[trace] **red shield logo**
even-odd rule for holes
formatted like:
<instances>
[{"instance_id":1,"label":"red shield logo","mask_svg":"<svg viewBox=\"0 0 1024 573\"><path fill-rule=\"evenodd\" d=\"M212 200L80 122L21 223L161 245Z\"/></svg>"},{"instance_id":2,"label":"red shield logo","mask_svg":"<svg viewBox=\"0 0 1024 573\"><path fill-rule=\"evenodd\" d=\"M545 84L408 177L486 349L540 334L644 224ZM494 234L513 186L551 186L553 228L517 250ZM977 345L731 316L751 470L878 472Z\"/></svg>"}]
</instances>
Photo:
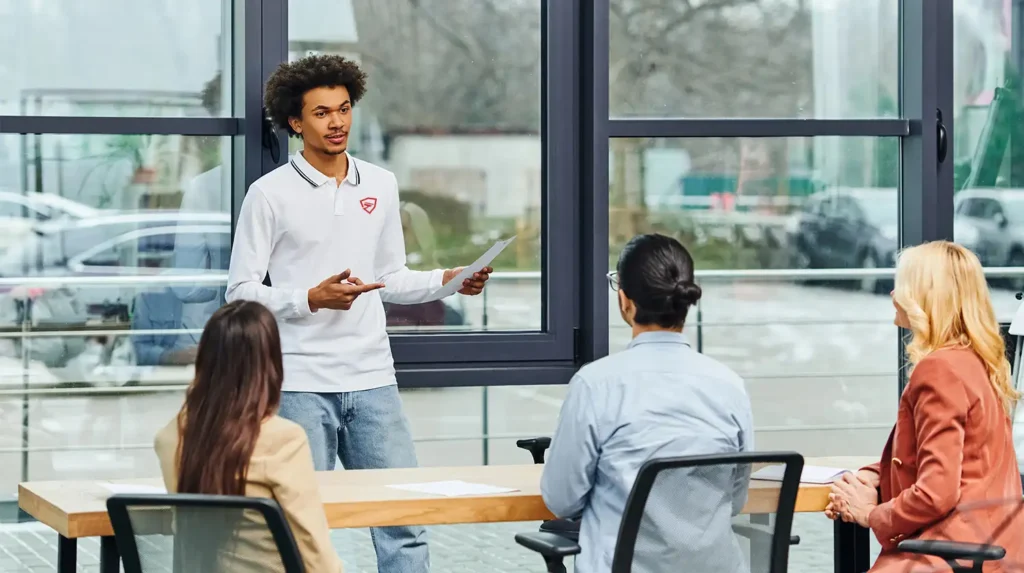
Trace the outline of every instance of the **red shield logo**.
<instances>
[{"instance_id":1,"label":"red shield logo","mask_svg":"<svg viewBox=\"0 0 1024 573\"><path fill-rule=\"evenodd\" d=\"M377 199L374 197L366 197L359 201L361 207L366 213L371 214L375 210L377 203Z\"/></svg>"}]
</instances>

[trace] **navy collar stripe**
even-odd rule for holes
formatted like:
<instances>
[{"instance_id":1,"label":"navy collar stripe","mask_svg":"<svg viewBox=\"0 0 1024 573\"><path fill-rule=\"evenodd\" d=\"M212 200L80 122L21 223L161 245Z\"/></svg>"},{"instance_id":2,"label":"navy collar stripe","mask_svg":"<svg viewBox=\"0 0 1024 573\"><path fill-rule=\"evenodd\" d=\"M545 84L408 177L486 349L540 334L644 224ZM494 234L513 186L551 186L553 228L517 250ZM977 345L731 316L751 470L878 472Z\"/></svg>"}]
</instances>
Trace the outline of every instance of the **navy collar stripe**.
<instances>
[{"instance_id":1,"label":"navy collar stripe","mask_svg":"<svg viewBox=\"0 0 1024 573\"><path fill-rule=\"evenodd\" d=\"M303 172L297 165L293 159L290 162L291 165L299 175L313 187L318 187L318 185Z\"/></svg>"},{"instance_id":2,"label":"navy collar stripe","mask_svg":"<svg viewBox=\"0 0 1024 573\"><path fill-rule=\"evenodd\" d=\"M294 159L290 160L290 164L300 176L314 188L319 186L309 176L305 174L299 166L295 163ZM361 178L355 158L350 156L350 165L354 171L355 183L358 186L361 182Z\"/></svg>"}]
</instances>

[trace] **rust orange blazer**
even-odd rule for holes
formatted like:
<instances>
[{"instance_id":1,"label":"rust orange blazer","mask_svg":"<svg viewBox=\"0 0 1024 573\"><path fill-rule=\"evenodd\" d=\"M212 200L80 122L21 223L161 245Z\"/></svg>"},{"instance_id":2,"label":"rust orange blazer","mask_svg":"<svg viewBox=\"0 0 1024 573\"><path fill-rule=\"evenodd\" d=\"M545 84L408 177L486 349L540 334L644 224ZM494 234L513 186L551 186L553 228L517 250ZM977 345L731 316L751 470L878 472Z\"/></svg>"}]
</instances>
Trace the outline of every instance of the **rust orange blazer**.
<instances>
[{"instance_id":1,"label":"rust orange blazer","mask_svg":"<svg viewBox=\"0 0 1024 573\"><path fill-rule=\"evenodd\" d=\"M896 422L879 464L867 467L880 474L880 504L870 513L869 526L882 545L882 551L871 572L900 572L946 566L941 560L898 552L896 546L902 540L912 538L990 543L989 535L998 524L1017 515L1015 521L995 543L1008 549L1003 564L1024 564L1024 517L1011 505L1003 503L968 512L955 511L957 507L974 502L1022 499L1022 486L1012 439L1011 421L990 386L984 364L971 349L952 348L935 351L917 365L901 399ZM993 563L985 567L986 572L1006 571L1003 566Z\"/></svg>"}]
</instances>

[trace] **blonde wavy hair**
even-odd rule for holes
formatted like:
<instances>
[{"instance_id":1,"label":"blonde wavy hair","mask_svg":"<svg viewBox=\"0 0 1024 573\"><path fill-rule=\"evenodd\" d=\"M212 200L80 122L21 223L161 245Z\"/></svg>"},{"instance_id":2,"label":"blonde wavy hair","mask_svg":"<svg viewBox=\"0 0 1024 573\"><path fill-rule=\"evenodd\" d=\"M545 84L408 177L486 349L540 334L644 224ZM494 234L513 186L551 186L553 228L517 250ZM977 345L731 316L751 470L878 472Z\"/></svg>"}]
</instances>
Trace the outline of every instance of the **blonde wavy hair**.
<instances>
[{"instance_id":1,"label":"blonde wavy hair","mask_svg":"<svg viewBox=\"0 0 1024 573\"><path fill-rule=\"evenodd\" d=\"M1006 357L1004 340L1001 335L980 261L971 251L957 244L946 241L935 241L906 249L898 257L893 298L908 315L912 339L906 348L911 368L933 352L942 348L963 347L972 349L982 360L986 368L992 389L1010 416L1021 395L1013 388L1010 365Z\"/></svg>"}]
</instances>

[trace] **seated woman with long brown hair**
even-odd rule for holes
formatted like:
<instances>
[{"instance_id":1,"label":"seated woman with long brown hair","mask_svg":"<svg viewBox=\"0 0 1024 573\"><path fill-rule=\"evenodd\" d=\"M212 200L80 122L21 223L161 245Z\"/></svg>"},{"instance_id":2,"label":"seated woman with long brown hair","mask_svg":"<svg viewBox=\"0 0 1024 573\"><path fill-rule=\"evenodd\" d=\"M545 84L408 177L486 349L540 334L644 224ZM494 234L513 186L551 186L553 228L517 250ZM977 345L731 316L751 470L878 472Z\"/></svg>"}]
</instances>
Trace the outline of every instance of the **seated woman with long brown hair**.
<instances>
[{"instance_id":1,"label":"seated woman with long brown hair","mask_svg":"<svg viewBox=\"0 0 1024 573\"><path fill-rule=\"evenodd\" d=\"M879 463L862 469L857 475L847 474L834 485L826 515L872 529L883 549L871 572L943 569L947 566L941 559L899 552L901 540L952 540L970 543L993 543L1007 549L1003 562L986 564L985 572L1015 570L1024 560L1024 517L1017 512L1023 491L1012 438L1011 414L1020 395L1012 387L1008 361L980 261L969 250L948 241L935 241L905 250L898 259L893 295L897 326L908 329L913 337L906 350L913 370L900 401L896 423Z\"/></svg>"},{"instance_id":2,"label":"seated woman with long brown hair","mask_svg":"<svg viewBox=\"0 0 1024 573\"><path fill-rule=\"evenodd\" d=\"M179 414L156 435L155 446L168 492L235 495L275 499L281 507L294 535L307 573L338 573L343 567L330 542L328 526L315 477L313 461L306 434L300 426L275 415L280 401L283 376L282 358L278 328L273 314L259 303L236 300L217 310L207 323L198 346L195 365L196 373ZM245 571L264 571L277 552L269 536L239 534L229 557ZM257 523L243 529L260 530Z\"/></svg>"}]
</instances>

